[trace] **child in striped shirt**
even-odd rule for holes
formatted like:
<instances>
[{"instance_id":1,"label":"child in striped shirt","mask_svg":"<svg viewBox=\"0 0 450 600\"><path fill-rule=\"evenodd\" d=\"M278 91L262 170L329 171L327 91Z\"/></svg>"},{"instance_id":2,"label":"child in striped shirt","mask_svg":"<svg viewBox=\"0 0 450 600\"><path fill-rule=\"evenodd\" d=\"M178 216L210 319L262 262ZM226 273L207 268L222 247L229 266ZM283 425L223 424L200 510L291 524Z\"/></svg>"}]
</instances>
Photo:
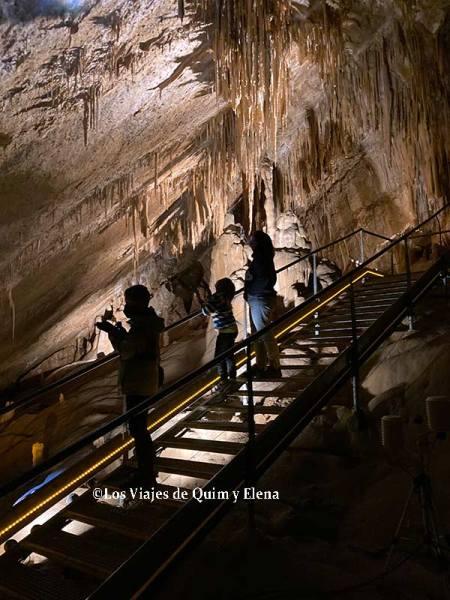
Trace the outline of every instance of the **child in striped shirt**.
<instances>
[{"instance_id":1,"label":"child in striped shirt","mask_svg":"<svg viewBox=\"0 0 450 600\"><path fill-rule=\"evenodd\" d=\"M203 304L202 309L203 314L207 316L212 316L213 324L218 333L216 342L215 353L215 358L233 347L238 333L238 330L232 307L232 301L236 291L233 282L228 278L224 278L216 281L216 292ZM231 356L219 364L218 371L222 382L224 383L229 379L236 379L236 369L233 356Z\"/></svg>"}]
</instances>

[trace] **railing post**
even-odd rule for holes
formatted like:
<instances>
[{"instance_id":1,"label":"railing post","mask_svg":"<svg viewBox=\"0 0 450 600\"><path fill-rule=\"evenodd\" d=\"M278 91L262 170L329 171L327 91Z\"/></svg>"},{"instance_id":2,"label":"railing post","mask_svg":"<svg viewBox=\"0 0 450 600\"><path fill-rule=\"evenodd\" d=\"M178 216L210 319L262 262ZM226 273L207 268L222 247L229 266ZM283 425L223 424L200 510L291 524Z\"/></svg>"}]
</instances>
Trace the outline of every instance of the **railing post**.
<instances>
[{"instance_id":1,"label":"railing post","mask_svg":"<svg viewBox=\"0 0 450 600\"><path fill-rule=\"evenodd\" d=\"M248 441L246 447L246 464L245 483L246 487L252 487L255 483L254 445L255 437L255 414L252 375L251 354L251 345L247 343L246 350L246 368L247 406ZM248 500L248 520L250 529L254 530L256 526L255 513L255 505L254 500Z\"/></svg>"},{"instance_id":2,"label":"railing post","mask_svg":"<svg viewBox=\"0 0 450 600\"><path fill-rule=\"evenodd\" d=\"M445 299L447 304L448 302L448 267L447 258L445 261L445 265L443 269L443 273L445 292Z\"/></svg>"},{"instance_id":3,"label":"railing post","mask_svg":"<svg viewBox=\"0 0 450 600\"><path fill-rule=\"evenodd\" d=\"M442 229L439 216L437 216L436 219L438 223L439 231L439 242L440 248L441 250L443 246L443 242Z\"/></svg>"},{"instance_id":4,"label":"railing post","mask_svg":"<svg viewBox=\"0 0 450 600\"><path fill-rule=\"evenodd\" d=\"M365 257L364 248L364 233L363 229L360 229L360 264L363 264L364 262Z\"/></svg>"},{"instance_id":5,"label":"railing post","mask_svg":"<svg viewBox=\"0 0 450 600\"><path fill-rule=\"evenodd\" d=\"M245 299L243 299L244 304L243 319L243 326L244 334L243 339L247 338L249 335L249 316L248 312L249 308L247 303Z\"/></svg>"},{"instance_id":6,"label":"railing post","mask_svg":"<svg viewBox=\"0 0 450 600\"><path fill-rule=\"evenodd\" d=\"M130 461L130 448L126 448L122 451L121 458L122 464L128 464ZM128 423L124 423L121 427L121 431L120 436L121 434L122 441L124 441L128 433ZM122 414L127 413L127 407L126 400L125 396L122 396Z\"/></svg>"},{"instance_id":7,"label":"railing post","mask_svg":"<svg viewBox=\"0 0 450 600\"><path fill-rule=\"evenodd\" d=\"M351 321L352 335L351 356L352 378L352 393L353 407L359 427L362 428L362 415L360 406L359 385L359 360L358 347L357 324L356 304L355 301L354 286L352 282L350 282L350 305Z\"/></svg>"},{"instance_id":8,"label":"railing post","mask_svg":"<svg viewBox=\"0 0 450 600\"><path fill-rule=\"evenodd\" d=\"M316 253L314 253L312 259L313 257L313 293L315 296L318 292L318 288L317 265L317 257ZM314 328L314 335L316 336L320 335L320 325L318 321L319 315L317 311L315 314L314 312L314 318L316 321Z\"/></svg>"},{"instance_id":9,"label":"railing post","mask_svg":"<svg viewBox=\"0 0 450 600\"><path fill-rule=\"evenodd\" d=\"M412 284L411 268L409 252L409 238L405 236L404 240L405 246L405 262L406 270L407 292L409 296ZM412 331L414 327L414 316L413 309L410 297L408 298L409 314L409 330Z\"/></svg>"},{"instance_id":10,"label":"railing post","mask_svg":"<svg viewBox=\"0 0 450 600\"><path fill-rule=\"evenodd\" d=\"M313 294L316 295L318 291L317 267L317 256L315 252L312 257L313 261Z\"/></svg>"}]
</instances>

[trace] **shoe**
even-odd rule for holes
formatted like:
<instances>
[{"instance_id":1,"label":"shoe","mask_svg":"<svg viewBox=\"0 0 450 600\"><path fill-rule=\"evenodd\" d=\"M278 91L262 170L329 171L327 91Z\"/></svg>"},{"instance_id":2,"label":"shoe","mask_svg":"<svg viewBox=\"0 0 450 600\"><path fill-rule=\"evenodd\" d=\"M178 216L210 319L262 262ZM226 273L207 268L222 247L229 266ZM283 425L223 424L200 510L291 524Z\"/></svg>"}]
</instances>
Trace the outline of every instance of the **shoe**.
<instances>
[{"instance_id":1,"label":"shoe","mask_svg":"<svg viewBox=\"0 0 450 600\"><path fill-rule=\"evenodd\" d=\"M226 389L228 385L228 380L224 379L220 379L222 380L216 384L211 390L214 393L223 393Z\"/></svg>"},{"instance_id":2,"label":"shoe","mask_svg":"<svg viewBox=\"0 0 450 600\"><path fill-rule=\"evenodd\" d=\"M156 478L159 473L149 474L142 474L137 472L128 480L127 485L130 487L137 487L150 488L154 487L158 485Z\"/></svg>"},{"instance_id":3,"label":"shoe","mask_svg":"<svg viewBox=\"0 0 450 600\"><path fill-rule=\"evenodd\" d=\"M139 476L138 479L139 483L139 487L141 487L144 489L148 490L154 488L158 485L158 483L155 476L153 474L151 475Z\"/></svg>"},{"instance_id":4,"label":"shoe","mask_svg":"<svg viewBox=\"0 0 450 600\"><path fill-rule=\"evenodd\" d=\"M263 378L265 377L266 369L261 368L256 366L252 366L251 369L251 376L257 378Z\"/></svg>"},{"instance_id":5,"label":"shoe","mask_svg":"<svg viewBox=\"0 0 450 600\"><path fill-rule=\"evenodd\" d=\"M267 379L273 378L278 379L282 377L282 373L281 368L269 367L265 370L263 377Z\"/></svg>"}]
</instances>

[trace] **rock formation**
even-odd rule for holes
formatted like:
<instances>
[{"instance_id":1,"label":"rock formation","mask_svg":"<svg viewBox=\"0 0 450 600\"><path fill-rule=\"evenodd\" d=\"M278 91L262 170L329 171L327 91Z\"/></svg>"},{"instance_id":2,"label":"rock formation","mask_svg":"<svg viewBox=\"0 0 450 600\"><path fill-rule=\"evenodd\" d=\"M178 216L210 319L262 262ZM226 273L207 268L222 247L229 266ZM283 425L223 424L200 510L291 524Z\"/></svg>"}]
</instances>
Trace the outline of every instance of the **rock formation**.
<instances>
[{"instance_id":1,"label":"rock formation","mask_svg":"<svg viewBox=\"0 0 450 600\"><path fill-rule=\"evenodd\" d=\"M231 243L232 263L227 271L219 256L224 232L234 240L228 213L245 234L255 227L265 227L286 256L294 249L321 245L362 225L389 235L401 232L449 200L450 1L446 0L225 0L219 4L209 0L53 0L43 2L1 0L0 7L0 256L2 339L0 346L0 388L24 373L47 370L104 350L102 340L95 339L93 323L106 310L120 310L122 287L137 280L150 286L155 295L155 305L169 320L177 317L169 293L161 284L179 269L179 261L200 259L214 277L240 271L246 252L236 240ZM348 267L357 250L350 242L346 253L328 257L343 270Z\"/></svg>"}]
</instances>

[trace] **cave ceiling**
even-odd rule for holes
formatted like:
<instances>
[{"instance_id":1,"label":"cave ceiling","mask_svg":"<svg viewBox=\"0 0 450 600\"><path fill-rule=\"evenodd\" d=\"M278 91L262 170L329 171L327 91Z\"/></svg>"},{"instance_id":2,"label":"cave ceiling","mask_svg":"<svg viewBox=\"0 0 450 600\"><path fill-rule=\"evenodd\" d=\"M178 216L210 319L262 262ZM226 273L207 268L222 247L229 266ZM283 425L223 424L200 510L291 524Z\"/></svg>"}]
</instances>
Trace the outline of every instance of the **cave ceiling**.
<instances>
[{"instance_id":1,"label":"cave ceiling","mask_svg":"<svg viewBox=\"0 0 450 600\"><path fill-rule=\"evenodd\" d=\"M357 223L381 227L389 234L397 233L443 202L448 192L449 0L226 0L220 4L207 0L1 0L0 5L0 261L0 313L3 317L0 383L9 382L38 359L66 347L65 361L73 353L74 339L88 331L96 317L119 296L124 284L140 277L157 292L171 258L207 245L222 231L225 213L240 199L245 205L247 224L257 224L254 198L263 180L277 211L296 210L303 220L315 244L354 229ZM275 186L273 173L280 172Z\"/></svg>"}]
</instances>

